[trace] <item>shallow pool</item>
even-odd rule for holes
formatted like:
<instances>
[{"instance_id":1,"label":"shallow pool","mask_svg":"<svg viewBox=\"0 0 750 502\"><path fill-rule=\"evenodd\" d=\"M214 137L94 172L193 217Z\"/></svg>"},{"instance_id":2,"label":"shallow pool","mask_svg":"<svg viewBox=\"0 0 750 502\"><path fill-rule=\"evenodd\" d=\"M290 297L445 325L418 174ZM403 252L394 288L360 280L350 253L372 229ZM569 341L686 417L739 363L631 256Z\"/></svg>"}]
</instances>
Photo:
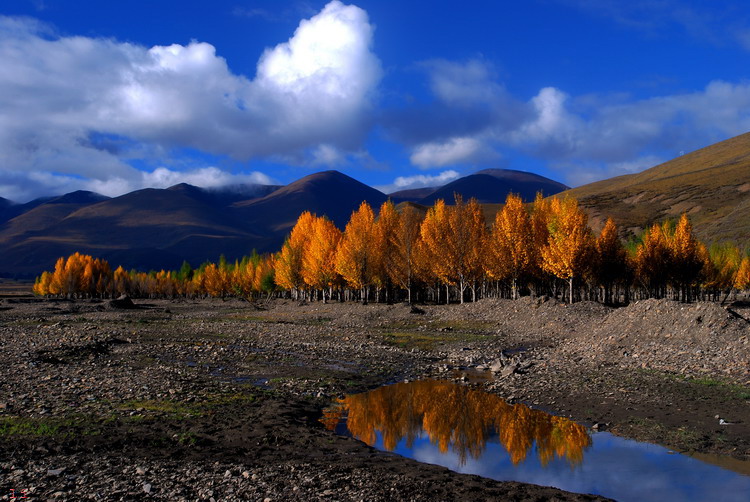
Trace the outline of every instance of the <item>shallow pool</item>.
<instances>
[{"instance_id":1,"label":"shallow pool","mask_svg":"<svg viewBox=\"0 0 750 502\"><path fill-rule=\"evenodd\" d=\"M428 380L386 386L367 393L351 395L325 410L323 421L328 428L342 434L349 434L379 449L386 450L423 462L441 465L458 472L475 474L498 480L511 480L556 487L573 492L598 494L622 501L661 501L667 499L686 501L750 501L750 477L703 462L656 445L624 439L605 432L594 433L567 418L554 416L521 404L510 405L497 396L449 382Z\"/></svg>"}]
</instances>

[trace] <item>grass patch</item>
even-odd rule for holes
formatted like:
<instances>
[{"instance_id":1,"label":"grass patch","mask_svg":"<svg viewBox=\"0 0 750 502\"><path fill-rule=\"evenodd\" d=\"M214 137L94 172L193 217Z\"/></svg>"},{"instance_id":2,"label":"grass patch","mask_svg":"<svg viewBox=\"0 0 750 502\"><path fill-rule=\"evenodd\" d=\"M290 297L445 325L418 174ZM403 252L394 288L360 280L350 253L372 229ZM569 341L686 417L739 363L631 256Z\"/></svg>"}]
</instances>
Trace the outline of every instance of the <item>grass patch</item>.
<instances>
[{"instance_id":1,"label":"grass patch","mask_svg":"<svg viewBox=\"0 0 750 502\"><path fill-rule=\"evenodd\" d=\"M75 424L59 419L35 419L19 417L9 417L0 419L0 436L15 436L38 437L53 437L63 435L63 430L71 427Z\"/></svg>"},{"instance_id":2,"label":"grass patch","mask_svg":"<svg viewBox=\"0 0 750 502\"><path fill-rule=\"evenodd\" d=\"M194 446L198 441L198 437L195 433L191 432L184 432L177 434L176 440L178 444L185 446Z\"/></svg>"},{"instance_id":3,"label":"grass patch","mask_svg":"<svg viewBox=\"0 0 750 502\"><path fill-rule=\"evenodd\" d=\"M83 435L93 435L101 433L101 426L107 419L97 419L85 416L34 418L12 416L0 418L0 437L32 437L36 438L45 437L51 438L72 437Z\"/></svg>"},{"instance_id":4,"label":"grass patch","mask_svg":"<svg viewBox=\"0 0 750 502\"><path fill-rule=\"evenodd\" d=\"M396 346L409 350L413 349L426 350L432 350L438 345L449 343L480 341L486 339L489 335L480 334L464 333L441 332L437 333L421 332L398 331L384 334L383 338L384 344Z\"/></svg>"},{"instance_id":5,"label":"grass patch","mask_svg":"<svg viewBox=\"0 0 750 502\"><path fill-rule=\"evenodd\" d=\"M663 378L684 384L693 385L700 389L711 389L712 393L724 394L725 397L742 400L750 400L750 387L734 383L727 382L716 378L708 377L693 377L680 374L650 369L641 369L640 371L645 374Z\"/></svg>"},{"instance_id":6,"label":"grass patch","mask_svg":"<svg viewBox=\"0 0 750 502\"><path fill-rule=\"evenodd\" d=\"M670 428L659 422L649 418L633 417L629 417L627 421L617 426L614 432L620 433L637 439L644 438L648 441L655 441L661 444L671 445L676 448L688 451L691 450L697 450L703 447L706 439L701 433L694 429L686 426L675 428Z\"/></svg>"}]
</instances>

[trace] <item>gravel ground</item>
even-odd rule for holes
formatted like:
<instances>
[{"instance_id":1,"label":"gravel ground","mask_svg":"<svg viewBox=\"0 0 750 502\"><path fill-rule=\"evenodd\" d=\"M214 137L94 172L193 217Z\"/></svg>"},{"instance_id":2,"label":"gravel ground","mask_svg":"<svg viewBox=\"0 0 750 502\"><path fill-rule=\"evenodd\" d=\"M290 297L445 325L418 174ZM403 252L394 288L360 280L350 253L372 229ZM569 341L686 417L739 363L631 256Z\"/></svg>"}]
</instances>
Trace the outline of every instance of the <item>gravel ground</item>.
<instances>
[{"instance_id":1,"label":"gravel ground","mask_svg":"<svg viewBox=\"0 0 750 502\"><path fill-rule=\"evenodd\" d=\"M374 450L353 439L335 436L319 424L321 410L336 397L406 379L433 378L450 379L495 393L511 402L523 402L621 435L656 442L683 451L718 453L750 461L750 328L748 303L736 302L728 308L708 303L687 304L650 300L615 309L587 302L566 306L551 299L487 300L465 305L428 306L301 303L281 300L252 304L238 300L168 301L136 301L137 309L113 308L107 301L42 300L20 295L0 299L0 500L9 499L9 489L22 490L35 499L86 500L296 500L595 500L591 497L520 483L502 483L460 474ZM720 426L717 416L733 423L732 427Z\"/></svg>"}]
</instances>

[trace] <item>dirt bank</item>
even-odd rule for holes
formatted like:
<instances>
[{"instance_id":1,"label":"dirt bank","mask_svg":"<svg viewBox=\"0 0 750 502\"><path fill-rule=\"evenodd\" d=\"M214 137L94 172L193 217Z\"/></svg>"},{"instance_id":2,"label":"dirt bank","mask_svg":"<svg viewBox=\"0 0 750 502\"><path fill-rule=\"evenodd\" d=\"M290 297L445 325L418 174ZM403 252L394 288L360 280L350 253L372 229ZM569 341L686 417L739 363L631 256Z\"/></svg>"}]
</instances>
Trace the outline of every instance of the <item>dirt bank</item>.
<instances>
[{"instance_id":1,"label":"dirt bank","mask_svg":"<svg viewBox=\"0 0 750 502\"><path fill-rule=\"evenodd\" d=\"M138 310L115 309L105 302L38 300L27 298L4 298L0 306L0 475L3 489L26 490L38 498L131 500L147 496L163 499L263 500L268 499L423 500L432 499L591 500L586 496L518 483L501 483L459 474L370 449L355 440L334 436L319 424L320 411L335 397L399 380L431 377L461 379L512 401L520 401L631 437L655 441L677 449L728 454L740 459L750 459L750 430L742 418L750 416L749 309L741 304L727 309L714 304L683 305L664 301L646 301L616 310L589 302L568 306L544 298L445 306L421 306L417 313L405 305L305 304L281 300L254 305L234 300L137 302ZM734 425L720 427L717 415Z\"/></svg>"}]
</instances>

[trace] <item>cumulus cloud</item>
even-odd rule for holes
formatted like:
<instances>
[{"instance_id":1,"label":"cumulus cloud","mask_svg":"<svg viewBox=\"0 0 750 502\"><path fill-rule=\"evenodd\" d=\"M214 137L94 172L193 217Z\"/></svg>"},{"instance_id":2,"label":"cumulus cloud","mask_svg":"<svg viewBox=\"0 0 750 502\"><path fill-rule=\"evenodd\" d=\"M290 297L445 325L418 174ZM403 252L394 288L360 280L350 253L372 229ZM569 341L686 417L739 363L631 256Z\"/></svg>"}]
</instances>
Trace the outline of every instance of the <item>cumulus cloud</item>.
<instances>
[{"instance_id":1,"label":"cumulus cloud","mask_svg":"<svg viewBox=\"0 0 750 502\"><path fill-rule=\"evenodd\" d=\"M443 166L470 163L475 163L498 157L493 151L479 139L470 137L457 137L441 142L434 142L422 144L416 147L410 157L410 161L415 165L424 169Z\"/></svg>"},{"instance_id":2,"label":"cumulus cloud","mask_svg":"<svg viewBox=\"0 0 750 502\"><path fill-rule=\"evenodd\" d=\"M369 128L373 96L381 75L380 63L372 51L373 29L364 10L334 0L309 19L303 20L289 40L265 51L260 57L254 79L232 73L210 43L194 41L186 45L145 47L109 39L55 36L50 28L30 19L0 17L0 151L0 162L6 179L23 179L22 173L47 172L93 180L106 185L109 180L123 179L132 184L137 177L128 161L144 143L164 153L187 147L217 155L227 155L239 159L291 155L303 158L321 146L345 152L357 150ZM119 135L137 144L115 152L89 140L92 135Z\"/></svg>"},{"instance_id":3,"label":"cumulus cloud","mask_svg":"<svg viewBox=\"0 0 750 502\"><path fill-rule=\"evenodd\" d=\"M410 146L412 164L420 168L443 167L465 164L494 163L502 152L515 151L546 162L550 167L558 169L563 180L573 185L645 169L677 155L750 130L750 82L710 81L704 89L686 93L634 100L622 95L575 97L555 87L544 87L533 97L525 101L509 96L501 84L493 82L494 75L489 69L481 70L481 60L462 64L430 63L430 80L435 102L427 109L444 117L468 115L472 127L463 127L462 122L429 120L408 122L412 129L407 135L395 125L390 132ZM480 108L472 106L481 100L486 104Z\"/></svg>"},{"instance_id":4,"label":"cumulus cloud","mask_svg":"<svg viewBox=\"0 0 750 502\"><path fill-rule=\"evenodd\" d=\"M442 186L456 179L460 176L459 172L452 170L447 170L435 175L424 175L402 176L397 177L391 185L383 185L376 188L385 193L390 193L402 190L427 187Z\"/></svg>"}]
</instances>

